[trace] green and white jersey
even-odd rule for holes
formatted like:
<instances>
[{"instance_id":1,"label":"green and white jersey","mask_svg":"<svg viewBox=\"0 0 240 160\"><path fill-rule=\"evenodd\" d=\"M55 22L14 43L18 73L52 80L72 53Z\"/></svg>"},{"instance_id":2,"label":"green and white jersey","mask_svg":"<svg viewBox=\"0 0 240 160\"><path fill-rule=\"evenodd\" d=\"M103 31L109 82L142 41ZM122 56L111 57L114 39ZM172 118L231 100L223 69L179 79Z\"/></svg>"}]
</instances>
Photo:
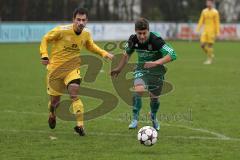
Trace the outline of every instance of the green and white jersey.
<instances>
[{"instance_id":1,"label":"green and white jersey","mask_svg":"<svg viewBox=\"0 0 240 160\"><path fill-rule=\"evenodd\" d=\"M138 62L136 70L144 73L148 73L156 75L164 75L166 71L164 66L162 65L157 66L153 68L147 69L146 69L143 67L145 62L151 61L155 61L167 55L167 54L170 55L172 60L175 60L176 58L176 54L173 48L162 39L159 34L154 32L150 32L148 40L144 43L140 43L138 39L136 34L131 35L126 45L126 47L125 49L127 54L130 55L134 53L135 51L138 55Z\"/></svg>"}]
</instances>

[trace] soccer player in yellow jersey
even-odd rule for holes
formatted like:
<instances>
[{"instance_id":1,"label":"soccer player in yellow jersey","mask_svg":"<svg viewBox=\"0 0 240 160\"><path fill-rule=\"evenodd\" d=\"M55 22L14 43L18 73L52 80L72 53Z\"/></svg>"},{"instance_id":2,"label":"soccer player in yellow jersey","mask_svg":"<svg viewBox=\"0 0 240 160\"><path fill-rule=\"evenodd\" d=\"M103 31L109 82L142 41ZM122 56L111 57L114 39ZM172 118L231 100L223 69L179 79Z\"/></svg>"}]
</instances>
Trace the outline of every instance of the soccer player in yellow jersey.
<instances>
[{"instance_id":1,"label":"soccer player in yellow jersey","mask_svg":"<svg viewBox=\"0 0 240 160\"><path fill-rule=\"evenodd\" d=\"M58 105L60 101L60 98L65 89L68 92L72 101L72 108L73 112L76 116L77 124L74 130L81 136L85 135L83 123L83 117L84 109L83 104L79 98L78 93L81 80L80 73L80 52L83 47L94 53L98 54L105 58L112 60L113 55L104 50L100 48L94 43L92 38L89 32L85 27L88 20L88 13L86 9L82 8L76 8L73 14L73 23L69 25L59 26L53 29L44 36L41 42L40 49L41 59L41 63L47 66L48 73L47 74L47 92L50 96L49 107L49 117L48 121L50 129L54 129L56 125L56 116L55 112ZM51 45L51 53L49 59L48 49L50 43Z\"/></svg>"},{"instance_id":2,"label":"soccer player in yellow jersey","mask_svg":"<svg viewBox=\"0 0 240 160\"><path fill-rule=\"evenodd\" d=\"M220 24L219 15L218 11L214 8L213 9L214 1L215 0L207 0L206 3L207 8L204 9L201 14L197 28L197 32L200 32L201 27L203 26L204 28L200 38L201 46L204 51L207 55L207 60L203 63L206 64L211 64L213 60L214 56L213 45L215 41L215 38L219 35L220 29Z\"/></svg>"}]
</instances>

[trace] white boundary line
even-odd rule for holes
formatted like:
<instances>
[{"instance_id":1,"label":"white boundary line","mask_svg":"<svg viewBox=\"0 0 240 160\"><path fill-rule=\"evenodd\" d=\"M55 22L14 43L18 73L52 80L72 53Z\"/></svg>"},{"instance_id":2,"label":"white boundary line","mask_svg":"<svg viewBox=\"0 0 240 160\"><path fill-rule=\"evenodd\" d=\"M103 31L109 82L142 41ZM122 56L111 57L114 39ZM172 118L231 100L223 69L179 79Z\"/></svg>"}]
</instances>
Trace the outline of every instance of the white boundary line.
<instances>
[{"instance_id":1,"label":"white boundary line","mask_svg":"<svg viewBox=\"0 0 240 160\"><path fill-rule=\"evenodd\" d=\"M49 134L49 136L50 140L52 136L56 137L57 134L72 135L77 133L72 132L68 132L58 131L54 130L53 132L44 130L25 130L7 129L0 129L0 132L6 132L21 133L25 132L26 133L45 134ZM160 136L160 139L164 138L179 139L196 140L208 140L225 141L235 141L233 142L239 141L240 143L240 139L234 138L224 139L216 137L210 137L192 136ZM125 134L115 133L96 132L90 132L86 134L92 136L104 136L123 137L136 137L134 136Z\"/></svg>"},{"instance_id":2,"label":"white boundary line","mask_svg":"<svg viewBox=\"0 0 240 160\"><path fill-rule=\"evenodd\" d=\"M193 128L188 126L182 125L175 125L164 123L163 122L162 126L166 126L173 127L182 128L190 130L199 132L200 133L207 133L216 137L195 136L160 136L163 138L185 139L189 139L208 140L215 140L234 141L240 141L240 138L232 138L222 134L216 132L210 131L206 129L198 128ZM15 132L19 133L20 132L37 133L54 134L54 133L59 134L71 134L71 132L63 132L59 131L53 132L42 130L24 130L6 129L0 129L1 132ZM126 135L118 133L113 133L95 132L89 132L88 135L106 136L110 136L129 137L134 137L130 135ZM0 112L9 113L26 114L46 116L49 114L47 113L29 112L24 112L26 111L21 112L10 110L2 110L4 111L0 111ZM126 122L127 120L118 119L103 117L99 118L102 119L115 121L122 122ZM142 122L151 122L149 121L139 121Z\"/></svg>"},{"instance_id":3,"label":"white boundary line","mask_svg":"<svg viewBox=\"0 0 240 160\"><path fill-rule=\"evenodd\" d=\"M193 128L188 126L180 125L174 125L166 123L163 123L160 125L164 126L175 127L179 128L183 128L194 131L198 131L199 132L211 134L211 135L216 136L216 138L224 140L229 140L233 138L231 138L219 133L207 130L208 129L197 128ZM102 119L107 119L117 121L122 121L123 123L123 120L119 119L108 118L104 118ZM149 123L152 121L139 121L142 122ZM214 138L215 140L215 137L207 137L210 138ZM125 120L124 122L126 122ZM199 140L199 137L198 138Z\"/></svg>"}]
</instances>

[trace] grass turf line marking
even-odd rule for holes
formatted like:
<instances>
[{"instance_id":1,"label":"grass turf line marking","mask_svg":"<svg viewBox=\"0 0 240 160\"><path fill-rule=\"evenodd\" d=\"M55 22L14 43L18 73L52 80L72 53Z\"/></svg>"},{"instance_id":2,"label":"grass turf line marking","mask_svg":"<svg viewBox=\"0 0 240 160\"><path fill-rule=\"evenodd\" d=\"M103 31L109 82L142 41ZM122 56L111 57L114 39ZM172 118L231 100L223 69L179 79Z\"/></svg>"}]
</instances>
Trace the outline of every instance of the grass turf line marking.
<instances>
[{"instance_id":1,"label":"grass turf line marking","mask_svg":"<svg viewBox=\"0 0 240 160\"><path fill-rule=\"evenodd\" d=\"M216 137L209 137L191 136L160 136L160 140L162 138L182 139L195 140L208 140L231 141L239 141L240 143L240 139L235 138L225 139L220 138ZM0 129L0 132L6 132L21 133L25 132L26 133L43 134L61 134L74 135L74 133L72 132L68 132L58 131L54 132L43 130L26 130L8 129ZM86 134L92 136L102 136L106 137L106 136L123 137L136 137L132 135L130 135L117 133L113 133L95 132L90 132Z\"/></svg>"},{"instance_id":2,"label":"grass turf line marking","mask_svg":"<svg viewBox=\"0 0 240 160\"><path fill-rule=\"evenodd\" d=\"M209 137L191 136L187 137L183 136L165 136L163 137L174 138L190 139L194 139L217 140L225 140L236 141L240 141L240 139L236 138L227 137L227 136L216 132L210 131L206 129L198 128L193 128L188 126L180 125L173 125L165 123L164 122L163 126L175 127L180 128L184 128L190 130L196 131L204 133L208 133L217 137ZM29 112L21 111L21 112L10 110L5 110L3 111L0 112L12 113L23 114L42 115L48 115L47 113ZM104 117L100 119L102 119L111 120L121 122L126 122L126 120L112 118L108 118ZM144 123L148 122L148 123L152 121L138 121L140 122L144 122ZM114 135L116 134L114 132L113 134L109 134L109 135L109 136ZM100 132L96 134L96 135L101 135ZM34 131L32 130L26 130L26 132L30 131ZM108 134L104 133L102 135L108 135ZM117 136L123 135L121 134L117 134ZM94 134L93 132L90 133Z\"/></svg>"}]
</instances>

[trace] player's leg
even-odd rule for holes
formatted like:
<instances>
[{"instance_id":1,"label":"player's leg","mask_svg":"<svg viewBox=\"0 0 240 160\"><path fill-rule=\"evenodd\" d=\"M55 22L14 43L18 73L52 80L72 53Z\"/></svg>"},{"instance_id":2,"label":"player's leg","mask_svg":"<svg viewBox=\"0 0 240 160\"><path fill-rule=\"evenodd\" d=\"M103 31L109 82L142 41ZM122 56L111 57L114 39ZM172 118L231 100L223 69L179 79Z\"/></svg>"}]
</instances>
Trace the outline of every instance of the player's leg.
<instances>
[{"instance_id":1,"label":"player's leg","mask_svg":"<svg viewBox=\"0 0 240 160\"><path fill-rule=\"evenodd\" d=\"M77 123L74 129L80 136L84 136L85 135L84 128L84 122L83 118L84 114L84 109L83 104L79 97L78 98L78 94L80 86L80 79L76 79L69 82L68 86L68 90L70 97L72 101L72 103L73 113L75 114Z\"/></svg>"},{"instance_id":2,"label":"player's leg","mask_svg":"<svg viewBox=\"0 0 240 160\"><path fill-rule=\"evenodd\" d=\"M140 78L138 78L134 80L134 88L133 103L132 110L133 118L130 124L129 125L129 129L132 129L137 128L138 118L139 120L139 114L142 107L142 96L145 90L145 82Z\"/></svg>"},{"instance_id":3,"label":"player's leg","mask_svg":"<svg viewBox=\"0 0 240 160\"><path fill-rule=\"evenodd\" d=\"M210 58L214 58L216 56L214 54L213 43L208 43L208 54Z\"/></svg>"},{"instance_id":4,"label":"player's leg","mask_svg":"<svg viewBox=\"0 0 240 160\"><path fill-rule=\"evenodd\" d=\"M215 33L209 33L209 34L208 38L209 36L208 43L208 55L211 60L215 57L214 52L213 46L215 42Z\"/></svg>"},{"instance_id":5,"label":"player's leg","mask_svg":"<svg viewBox=\"0 0 240 160\"><path fill-rule=\"evenodd\" d=\"M203 32L200 38L201 47L205 54L207 54L207 35L204 31L204 34Z\"/></svg>"},{"instance_id":6,"label":"player's leg","mask_svg":"<svg viewBox=\"0 0 240 160\"><path fill-rule=\"evenodd\" d=\"M214 34L210 33L206 33L206 37L205 42L206 45L205 45L207 57L207 60L203 63L206 64L212 64L213 59L214 57L214 53L213 46L215 39L214 41L215 37Z\"/></svg>"},{"instance_id":7,"label":"player's leg","mask_svg":"<svg viewBox=\"0 0 240 160\"><path fill-rule=\"evenodd\" d=\"M47 92L50 97L48 105L49 113L48 123L50 128L53 129L56 127L56 109L58 105L60 102L60 97L63 93L63 90L65 85L62 80L61 78L57 77L52 75L50 71L49 71L47 75Z\"/></svg>"},{"instance_id":8,"label":"player's leg","mask_svg":"<svg viewBox=\"0 0 240 160\"><path fill-rule=\"evenodd\" d=\"M73 70L70 74L67 75L65 79L65 83L67 84L67 89L69 94L72 101L72 103L73 113L75 114L77 123L76 127L74 129L80 136L84 136L85 135L84 128L84 108L83 104L78 95L81 81L80 74L80 73L79 69L75 69L77 70Z\"/></svg>"},{"instance_id":9,"label":"player's leg","mask_svg":"<svg viewBox=\"0 0 240 160\"><path fill-rule=\"evenodd\" d=\"M213 44L215 43L211 42L209 43L208 44L208 57L210 60L212 64L212 62L214 57L215 57L214 53Z\"/></svg>"},{"instance_id":10,"label":"player's leg","mask_svg":"<svg viewBox=\"0 0 240 160\"><path fill-rule=\"evenodd\" d=\"M213 49L213 43L207 43L206 46L206 50L207 58L205 62L203 63L206 64L212 64L213 58L214 58Z\"/></svg>"},{"instance_id":11,"label":"player's leg","mask_svg":"<svg viewBox=\"0 0 240 160\"><path fill-rule=\"evenodd\" d=\"M206 55L207 55L207 58L205 62L204 60L204 64L209 64L210 62L209 55L208 57L209 53L209 44L208 46L209 39L209 35L208 34L204 32L201 36L200 40L201 44L201 47Z\"/></svg>"},{"instance_id":12,"label":"player's leg","mask_svg":"<svg viewBox=\"0 0 240 160\"><path fill-rule=\"evenodd\" d=\"M56 127L56 109L58 105L60 102L60 96L56 96L50 95L50 100L48 105L49 109L49 116L48 123L50 128L53 129Z\"/></svg>"},{"instance_id":13,"label":"player's leg","mask_svg":"<svg viewBox=\"0 0 240 160\"><path fill-rule=\"evenodd\" d=\"M157 118L157 113L160 107L160 104L159 97L161 94L162 89L163 85L163 81L164 77L160 77L160 78L157 76L151 76L150 78L149 76L148 85L150 87L148 87L150 99L150 108L151 110L150 115L152 122L153 126L157 131L160 130L160 125Z\"/></svg>"},{"instance_id":14,"label":"player's leg","mask_svg":"<svg viewBox=\"0 0 240 160\"><path fill-rule=\"evenodd\" d=\"M150 106L151 110L150 115L152 122L153 126L157 131L160 130L160 125L157 118L157 113L159 109L160 105L159 97L150 93Z\"/></svg>"},{"instance_id":15,"label":"player's leg","mask_svg":"<svg viewBox=\"0 0 240 160\"><path fill-rule=\"evenodd\" d=\"M201 43L201 47L205 54L207 54L207 43Z\"/></svg>"}]
</instances>

